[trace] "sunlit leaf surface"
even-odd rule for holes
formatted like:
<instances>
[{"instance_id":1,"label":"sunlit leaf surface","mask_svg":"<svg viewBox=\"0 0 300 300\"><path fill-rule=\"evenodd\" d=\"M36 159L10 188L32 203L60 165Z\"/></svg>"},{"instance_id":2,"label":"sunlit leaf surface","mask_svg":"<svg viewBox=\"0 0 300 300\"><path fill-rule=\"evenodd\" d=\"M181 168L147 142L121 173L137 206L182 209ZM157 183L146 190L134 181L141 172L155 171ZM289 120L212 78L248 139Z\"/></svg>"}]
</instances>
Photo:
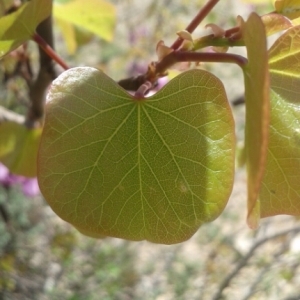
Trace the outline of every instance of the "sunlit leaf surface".
<instances>
[{"instance_id":1,"label":"sunlit leaf surface","mask_svg":"<svg viewBox=\"0 0 300 300\"><path fill-rule=\"evenodd\" d=\"M54 2L53 13L56 18L70 23L81 27L92 32L98 36L108 41L112 41L116 19L116 11L114 5L110 3L103 0L72 0L65 3L59 3L59 1Z\"/></svg>"},{"instance_id":2,"label":"sunlit leaf surface","mask_svg":"<svg viewBox=\"0 0 300 300\"><path fill-rule=\"evenodd\" d=\"M5 122L0 124L0 162L4 164L12 173L29 177L35 177L37 169L36 164L38 148L41 135L41 129L29 129L22 125L17 123L11 122Z\"/></svg>"},{"instance_id":3,"label":"sunlit leaf surface","mask_svg":"<svg viewBox=\"0 0 300 300\"><path fill-rule=\"evenodd\" d=\"M270 138L268 152L266 172L263 181L262 189L260 194L261 206L261 216L263 217L281 214L300 215L300 186L299 182L300 178L300 78L299 74L300 66L300 26L290 29L276 41L269 51L269 60L271 79L271 115Z\"/></svg>"},{"instance_id":4,"label":"sunlit leaf surface","mask_svg":"<svg viewBox=\"0 0 300 300\"><path fill-rule=\"evenodd\" d=\"M39 152L38 165L38 177L41 191L52 208L60 217L71 223L82 232L91 236L110 236L133 240L147 240L157 243L171 244L181 242L191 237L202 223L215 219L223 210L231 192L233 180L235 138L233 120L222 84L216 77L206 71L194 70L179 75L152 97L138 100L130 95L103 73L93 68L74 68L62 74L53 84L48 97L46 120Z\"/></svg>"},{"instance_id":5,"label":"sunlit leaf surface","mask_svg":"<svg viewBox=\"0 0 300 300\"><path fill-rule=\"evenodd\" d=\"M31 0L20 7L17 11L6 16L0 17L0 58L6 54L19 46L23 43L30 39L34 33L36 28L40 22L47 18L50 15L52 6L52 0Z\"/></svg>"},{"instance_id":6,"label":"sunlit leaf surface","mask_svg":"<svg viewBox=\"0 0 300 300\"><path fill-rule=\"evenodd\" d=\"M289 18L290 19L294 19L300 17L300 1L298 0L275 0L274 4L275 6L276 12L277 12Z\"/></svg>"},{"instance_id":7,"label":"sunlit leaf surface","mask_svg":"<svg viewBox=\"0 0 300 300\"><path fill-rule=\"evenodd\" d=\"M258 197L265 166L266 160L268 138L269 120L269 83L268 62L266 41L266 37L263 23L257 14L252 13L247 21L242 25L243 36L247 50L249 64L244 71L245 81L246 114L245 143L245 154L248 176L248 223L251 228L257 228L260 218Z\"/></svg>"},{"instance_id":8,"label":"sunlit leaf surface","mask_svg":"<svg viewBox=\"0 0 300 300\"><path fill-rule=\"evenodd\" d=\"M276 33L287 29L291 27L292 27L292 22L287 18L280 14L274 13L270 13L272 14L267 14L261 17L262 20L264 24L266 32L266 35L269 36Z\"/></svg>"},{"instance_id":9,"label":"sunlit leaf surface","mask_svg":"<svg viewBox=\"0 0 300 300\"><path fill-rule=\"evenodd\" d=\"M59 19L56 19L57 24L59 27L63 36L67 49L69 54L74 54L77 48L77 44L75 31L75 27L71 23L58 18Z\"/></svg>"}]
</instances>

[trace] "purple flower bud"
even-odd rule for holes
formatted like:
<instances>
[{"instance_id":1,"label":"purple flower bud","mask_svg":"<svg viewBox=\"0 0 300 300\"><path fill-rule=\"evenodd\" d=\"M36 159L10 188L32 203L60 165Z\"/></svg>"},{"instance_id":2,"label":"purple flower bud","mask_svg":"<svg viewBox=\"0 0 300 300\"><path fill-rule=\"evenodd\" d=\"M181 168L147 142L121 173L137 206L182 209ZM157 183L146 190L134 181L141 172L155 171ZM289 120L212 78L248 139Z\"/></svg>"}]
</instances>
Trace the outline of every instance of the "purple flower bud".
<instances>
[{"instance_id":1,"label":"purple flower bud","mask_svg":"<svg viewBox=\"0 0 300 300\"><path fill-rule=\"evenodd\" d=\"M10 173L10 172L7 167L0 163L0 184L6 187L10 187L17 184L21 185L22 189L24 195L28 197L33 197L39 194L40 194L39 186L38 185L37 178L29 178L22 176L17 175Z\"/></svg>"},{"instance_id":2,"label":"purple flower bud","mask_svg":"<svg viewBox=\"0 0 300 300\"><path fill-rule=\"evenodd\" d=\"M7 178L9 175L9 171L5 166L0 163L0 183L3 184L5 183Z\"/></svg>"},{"instance_id":3,"label":"purple flower bud","mask_svg":"<svg viewBox=\"0 0 300 300\"><path fill-rule=\"evenodd\" d=\"M33 197L41 193L40 192L39 188L37 178L25 178L24 182L23 180L22 188L24 195L28 197Z\"/></svg>"}]
</instances>

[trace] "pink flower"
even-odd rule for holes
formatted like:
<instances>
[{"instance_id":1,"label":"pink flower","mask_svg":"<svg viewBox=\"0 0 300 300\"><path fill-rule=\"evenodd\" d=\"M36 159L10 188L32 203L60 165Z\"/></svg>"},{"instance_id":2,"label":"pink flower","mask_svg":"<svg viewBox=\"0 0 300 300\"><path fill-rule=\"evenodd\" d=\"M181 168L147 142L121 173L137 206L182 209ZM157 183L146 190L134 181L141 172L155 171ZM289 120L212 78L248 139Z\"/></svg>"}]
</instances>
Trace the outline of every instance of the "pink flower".
<instances>
[{"instance_id":1,"label":"pink flower","mask_svg":"<svg viewBox=\"0 0 300 300\"><path fill-rule=\"evenodd\" d=\"M33 197L39 194L40 194L39 186L38 185L37 179L36 177L32 178L30 178L13 174L2 164L0 162L0 184L5 187L10 187L14 185L21 185L22 189L24 195L28 197Z\"/></svg>"}]
</instances>

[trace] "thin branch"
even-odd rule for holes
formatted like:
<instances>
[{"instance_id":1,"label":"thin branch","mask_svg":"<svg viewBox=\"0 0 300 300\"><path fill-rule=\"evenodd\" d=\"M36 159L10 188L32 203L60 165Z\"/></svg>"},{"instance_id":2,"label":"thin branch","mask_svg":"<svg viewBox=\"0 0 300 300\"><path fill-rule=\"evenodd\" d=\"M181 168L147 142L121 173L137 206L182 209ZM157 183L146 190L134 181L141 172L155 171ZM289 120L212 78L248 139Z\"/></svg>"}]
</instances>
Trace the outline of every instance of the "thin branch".
<instances>
[{"instance_id":1,"label":"thin branch","mask_svg":"<svg viewBox=\"0 0 300 300\"><path fill-rule=\"evenodd\" d=\"M0 107L0 124L4 122L5 122L9 121L14 122L21 124L23 124L25 120L25 118L24 116L7 109L1 106Z\"/></svg>"},{"instance_id":2,"label":"thin branch","mask_svg":"<svg viewBox=\"0 0 300 300\"><path fill-rule=\"evenodd\" d=\"M251 299L253 295L259 291L258 288L257 288L264 278L267 273L272 267L274 261L276 261L277 262L284 253L288 250L290 241L291 241L294 236L291 236L288 241L281 245L280 249L273 255L273 258L271 262L266 266L261 269L263 270L260 270L260 273L256 278L252 285L248 288L248 293L240 300L247 300Z\"/></svg>"},{"instance_id":3,"label":"thin branch","mask_svg":"<svg viewBox=\"0 0 300 300\"><path fill-rule=\"evenodd\" d=\"M63 69L68 70L69 68L69 67L64 61L62 58L60 58L50 45L37 33L35 33L32 38L46 54L63 68Z\"/></svg>"},{"instance_id":4,"label":"thin branch","mask_svg":"<svg viewBox=\"0 0 300 300\"><path fill-rule=\"evenodd\" d=\"M191 22L186 28L185 30L189 32L190 33L192 33L203 20L209 13L213 8L220 0L209 0L208 3L206 3L195 17ZM182 38L178 38L173 44L171 47L172 49L177 50L181 45L183 41L183 39Z\"/></svg>"},{"instance_id":5,"label":"thin branch","mask_svg":"<svg viewBox=\"0 0 300 300\"><path fill-rule=\"evenodd\" d=\"M39 63L39 71L37 77L34 82L30 84L29 88L30 106L26 118L26 125L29 127L34 127L38 126L44 115L45 97L46 92L48 87L52 81L57 77L57 72L55 69L52 57L48 55L44 48L52 49L54 44L53 38L53 34L52 17L50 16L41 23L37 28L37 34L34 35L34 38L42 40L44 42L39 43L39 56L40 54Z\"/></svg>"},{"instance_id":6,"label":"thin branch","mask_svg":"<svg viewBox=\"0 0 300 300\"><path fill-rule=\"evenodd\" d=\"M222 53L208 53L188 52L174 51L162 59L156 66L156 73L163 73L169 68L176 63L181 62L215 62L230 63L234 63L238 65L243 69L248 62L246 58L242 56L234 54Z\"/></svg>"},{"instance_id":7,"label":"thin branch","mask_svg":"<svg viewBox=\"0 0 300 300\"><path fill-rule=\"evenodd\" d=\"M231 281L235 278L242 268L246 266L248 262L253 256L256 250L261 246L267 242L271 240L273 240L279 238L288 234L298 234L300 231L300 227L295 227L295 228L284 231L265 238L260 240L253 245L248 252L240 261L236 266L232 272L227 276L221 284L218 291L217 292L212 298L212 300L217 300L222 299L222 295L224 290L230 285Z\"/></svg>"},{"instance_id":8,"label":"thin branch","mask_svg":"<svg viewBox=\"0 0 300 300\"><path fill-rule=\"evenodd\" d=\"M240 27L238 26L231 28L227 30L226 30L224 35L225 37L229 37L233 35L234 34L238 33L240 31Z\"/></svg>"},{"instance_id":9,"label":"thin branch","mask_svg":"<svg viewBox=\"0 0 300 300\"><path fill-rule=\"evenodd\" d=\"M216 38L214 34L210 34L194 40L193 43L193 51L194 51L205 48L206 47L212 46L221 47L238 47L245 46L245 44L243 40L239 39L237 40L226 37L217 37Z\"/></svg>"},{"instance_id":10,"label":"thin branch","mask_svg":"<svg viewBox=\"0 0 300 300\"><path fill-rule=\"evenodd\" d=\"M173 51L162 59L160 62L151 64L151 68L149 68L147 73L139 76L125 79L118 81L118 84L122 87L127 90L135 91L143 84L147 81L149 81L152 83L156 81L158 77L164 76L168 68L179 62L212 62L231 63L235 63L243 69L249 61L244 57L239 55L226 53L204 53L184 51Z\"/></svg>"}]
</instances>

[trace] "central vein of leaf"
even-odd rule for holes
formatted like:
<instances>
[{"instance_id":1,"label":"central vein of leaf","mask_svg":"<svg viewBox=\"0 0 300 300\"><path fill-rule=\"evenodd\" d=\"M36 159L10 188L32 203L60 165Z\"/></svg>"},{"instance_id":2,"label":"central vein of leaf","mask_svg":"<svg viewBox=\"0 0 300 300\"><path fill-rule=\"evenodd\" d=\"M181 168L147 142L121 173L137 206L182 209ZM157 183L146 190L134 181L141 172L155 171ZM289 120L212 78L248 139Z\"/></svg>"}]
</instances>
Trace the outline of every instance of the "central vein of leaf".
<instances>
[{"instance_id":1,"label":"central vein of leaf","mask_svg":"<svg viewBox=\"0 0 300 300\"><path fill-rule=\"evenodd\" d=\"M137 125L138 131L137 129L138 149L138 162L139 178L139 182L141 197L142 212L143 216L144 232L144 237L145 235L146 228L145 225L145 214L143 196L142 183L142 179L141 160L141 119L141 105L137 104Z\"/></svg>"}]
</instances>

